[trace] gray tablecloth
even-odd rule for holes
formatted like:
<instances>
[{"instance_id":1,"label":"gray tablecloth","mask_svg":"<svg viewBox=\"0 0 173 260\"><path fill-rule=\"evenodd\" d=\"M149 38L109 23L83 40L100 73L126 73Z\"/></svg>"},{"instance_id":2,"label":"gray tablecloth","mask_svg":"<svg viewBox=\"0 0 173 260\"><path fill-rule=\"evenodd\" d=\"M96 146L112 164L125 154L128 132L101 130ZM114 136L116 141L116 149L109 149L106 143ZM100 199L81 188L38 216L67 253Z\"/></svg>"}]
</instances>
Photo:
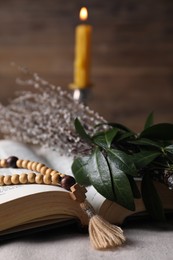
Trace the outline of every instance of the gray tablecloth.
<instances>
[{"instance_id":1,"label":"gray tablecloth","mask_svg":"<svg viewBox=\"0 0 173 260\"><path fill-rule=\"evenodd\" d=\"M30 260L28 259L37 260L60 260L58 259L65 260L82 260L86 259L91 260L103 259L110 260L116 259L121 260L143 260L141 259L150 260L173 260L173 221L169 220L167 224L158 225L150 221L143 221L133 222L125 226L124 230L127 240L124 246L112 251L95 251L90 245L88 234L82 234L75 230L74 227L66 227L44 232L39 234L34 234L26 237L22 237L11 240L1 242L0 251L0 259L17 260Z\"/></svg>"}]
</instances>

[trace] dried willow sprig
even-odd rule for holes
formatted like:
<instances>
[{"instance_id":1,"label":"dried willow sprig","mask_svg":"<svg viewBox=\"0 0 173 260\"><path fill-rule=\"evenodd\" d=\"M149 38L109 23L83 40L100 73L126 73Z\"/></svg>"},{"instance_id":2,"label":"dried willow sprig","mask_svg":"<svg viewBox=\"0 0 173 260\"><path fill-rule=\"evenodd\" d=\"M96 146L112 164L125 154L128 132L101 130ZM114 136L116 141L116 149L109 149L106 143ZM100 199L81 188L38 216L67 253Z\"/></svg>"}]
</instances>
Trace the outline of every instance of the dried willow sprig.
<instances>
[{"instance_id":1,"label":"dried willow sprig","mask_svg":"<svg viewBox=\"0 0 173 260\"><path fill-rule=\"evenodd\" d=\"M75 130L74 123L75 118L79 118L86 128L89 133L92 133L95 125L106 122L106 120L97 113L96 113L87 106L73 99L71 93L51 84L40 77L35 73L31 73L21 66L20 69L25 78L19 78L16 80L18 84L29 87L31 88L24 91L19 92L16 98L11 101L7 106L0 105L0 115L1 127L0 132L6 137L15 139L26 143L43 145L54 149L61 149L65 154L76 153L86 153L91 148L81 140Z\"/></svg>"}]
</instances>

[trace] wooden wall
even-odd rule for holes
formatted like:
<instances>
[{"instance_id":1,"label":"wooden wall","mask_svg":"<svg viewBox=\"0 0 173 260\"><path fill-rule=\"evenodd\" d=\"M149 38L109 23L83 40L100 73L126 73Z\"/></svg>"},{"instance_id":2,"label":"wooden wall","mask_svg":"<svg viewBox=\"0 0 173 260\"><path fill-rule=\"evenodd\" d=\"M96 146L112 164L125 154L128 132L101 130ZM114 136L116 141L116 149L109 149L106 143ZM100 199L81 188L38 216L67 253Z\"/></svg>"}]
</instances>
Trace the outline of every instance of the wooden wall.
<instances>
[{"instance_id":1,"label":"wooden wall","mask_svg":"<svg viewBox=\"0 0 173 260\"><path fill-rule=\"evenodd\" d=\"M99 0L66 0L36 1L26 0L8 0L0 2L0 101L4 101L13 96L15 89L20 88L15 85L16 72L10 65L11 61L25 65L32 71L37 72L43 77L56 85L60 85L66 88L73 78L74 42L74 29L78 21L78 13L81 5L87 5L89 9L90 21L93 26L92 57L92 96L89 102L90 106L96 110L109 120L120 122L138 131L143 127L143 123L149 112L154 111L156 122L165 121L173 122L173 2L169 0L111 0L107 1Z\"/></svg>"}]
</instances>

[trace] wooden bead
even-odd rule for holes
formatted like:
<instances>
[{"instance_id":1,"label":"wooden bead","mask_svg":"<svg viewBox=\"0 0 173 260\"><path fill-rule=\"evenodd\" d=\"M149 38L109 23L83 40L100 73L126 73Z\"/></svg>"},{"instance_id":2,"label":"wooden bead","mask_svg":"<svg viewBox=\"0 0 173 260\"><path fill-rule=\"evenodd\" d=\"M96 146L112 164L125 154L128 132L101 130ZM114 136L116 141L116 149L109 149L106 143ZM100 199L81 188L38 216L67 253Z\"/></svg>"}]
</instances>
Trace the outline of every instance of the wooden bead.
<instances>
[{"instance_id":1,"label":"wooden bead","mask_svg":"<svg viewBox=\"0 0 173 260\"><path fill-rule=\"evenodd\" d=\"M66 175L61 179L60 185L61 183L61 187L67 190L70 190L70 187L74 185L76 182L75 180L72 176Z\"/></svg>"},{"instance_id":2,"label":"wooden bead","mask_svg":"<svg viewBox=\"0 0 173 260\"><path fill-rule=\"evenodd\" d=\"M17 163L18 158L14 156L9 156L11 157L8 157L6 161L7 161L7 163L8 167L17 168L16 161Z\"/></svg>"},{"instance_id":3,"label":"wooden bead","mask_svg":"<svg viewBox=\"0 0 173 260\"><path fill-rule=\"evenodd\" d=\"M45 175L45 173L48 168L45 166L43 166L40 171L41 174Z\"/></svg>"},{"instance_id":4,"label":"wooden bead","mask_svg":"<svg viewBox=\"0 0 173 260\"><path fill-rule=\"evenodd\" d=\"M37 163L36 170L38 172L40 172L41 168L45 166L45 165L41 163Z\"/></svg>"},{"instance_id":5,"label":"wooden bead","mask_svg":"<svg viewBox=\"0 0 173 260\"><path fill-rule=\"evenodd\" d=\"M50 174L52 177L55 173L56 174L60 175L59 172L55 171L57 170L52 170Z\"/></svg>"},{"instance_id":6,"label":"wooden bead","mask_svg":"<svg viewBox=\"0 0 173 260\"><path fill-rule=\"evenodd\" d=\"M15 174L11 176L11 183L14 184L19 184L19 175L17 174Z\"/></svg>"},{"instance_id":7,"label":"wooden bead","mask_svg":"<svg viewBox=\"0 0 173 260\"><path fill-rule=\"evenodd\" d=\"M47 168L47 170L45 172L46 176L47 174L50 175L53 170L51 168Z\"/></svg>"},{"instance_id":8,"label":"wooden bead","mask_svg":"<svg viewBox=\"0 0 173 260\"><path fill-rule=\"evenodd\" d=\"M1 159L3 160L0 160L0 167L5 168L7 167L7 161L5 159Z\"/></svg>"},{"instance_id":9,"label":"wooden bead","mask_svg":"<svg viewBox=\"0 0 173 260\"><path fill-rule=\"evenodd\" d=\"M29 162L29 160L22 160L21 167L22 168L27 169L27 166Z\"/></svg>"},{"instance_id":10,"label":"wooden bead","mask_svg":"<svg viewBox=\"0 0 173 260\"><path fill-rule=\"evenodd\" d=\"M5 177L4 175L4 180L3 180L5 185L10 185L11 183L11 176L10 175L6 175Z\"/></svg>"},{"instance_id":11,"label":"wooden bead","mask_svg":"<svg viewBox=\"0 0 173 260\"><path fill-rule=\"evenodd\" d=\"M19 182L22 184L26 184L28 182L27 175L26 173L23 173L19 175Z\"/></svg>"},{"instance_id":12,"label":"wooden bead","mask_svg":"<svg viewBox=\"0 0 173 260\"><path fill-rule=\"evenodd\" d=\"M22 164L23 160L18 159L16 163L16 164L18 168L22 168Z\"/></svg>"},{"instance_id":13,"label":"wooden bead","mask_svg":"<svg viewBox=\"0 0 173 260\"><path fill-rule=\"evenodd\" d=\"M51 184L51 176L49 175L44 175L43 178L43 183L46 184Z\"/></svg>"},{"instance_id":14,"label":"wooden bead","mask_svg":"<svg viewBox=\"0 0 173 260\"><path fill-rule=\"evenodd\" d=\"M32 161L29 161L27 164L27 168L28 170L32 170Z\"/></svg>"},{"instance_id":15,"label":"wooden bead","mask_svg":"<svg viewBox=\"0 0 173 260\"><path fill-rule=\"evenodd\" d=\"M32 165L32 170L35 171L36 171L37 162L33 162Z\"/></svg>"},{"instance_id":16,"label":"wooden bead","mask_svg":"<svg viewBox=\"0 0 173 260\"><path fill-rule=\"evenodd\" d=\"M51 177L52 184L60 184L60 175L58 173L54 173Z\"/></svg>"},{"instance_id":17,"label":"wooden bead","mask_svg":"<svg viewBox=\"0 0 173 260\"><path fill-rule=\"evenodd\" d=\"M33 173L28 173L28 174L27 178L29 183L35 183L35 180L36 174L32 172Z\"/></svg>"},{"instance_id":18,"label":"wooden bead","mask_svg":"<svg viewBox=\"0 0 173 260\"><path fill-rule=\"evenodd\" d=\"M0 186L3 186L4 184L4 175L0 175Z\"/></svg>"},{"instance_id":19,"label":"wooden bead","mask_svg":"<svg viewBox=\"0 0 173 260\"><path fill-rule=\"evenodd\" d=\"M41 174L37 174L35 178L35 182L38 184L42 184L43 182L43 175Z\"/></svg>"}]
</instances>

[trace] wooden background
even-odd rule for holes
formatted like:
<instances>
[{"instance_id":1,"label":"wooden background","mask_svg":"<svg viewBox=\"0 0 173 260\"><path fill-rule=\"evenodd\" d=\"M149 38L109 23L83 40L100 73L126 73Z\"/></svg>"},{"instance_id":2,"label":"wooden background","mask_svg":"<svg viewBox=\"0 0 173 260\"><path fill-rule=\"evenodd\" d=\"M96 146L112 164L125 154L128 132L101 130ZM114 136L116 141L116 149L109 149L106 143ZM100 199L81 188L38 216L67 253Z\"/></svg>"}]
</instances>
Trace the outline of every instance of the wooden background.
<instances>
[{"instance_id":1,"label":"wooden background","mask_svg":"<svg viewBox=\"0 0 173 260\"><path fill-rule=\"evenodd\" d=\"M15 90L19 88L15 85L16 71L9 65L13 61L20 65L26 65L32 72L37 72L44 78L57 85L62 85L65 89L73 79L74 41L74 30L78 20L78 13L81 6L86 5L89 9L90 22L93 26L92 57L92 80L93 86L89 105L109 120L123 123L137 131L142 128L145 119L149 112L154 111L156 122L173 122L173 0L111 0L107 1L99 0L64 0L39 0L8 0L0 2L0 101L4 102L14 95Z\"/></svg>"}]
</instances>

